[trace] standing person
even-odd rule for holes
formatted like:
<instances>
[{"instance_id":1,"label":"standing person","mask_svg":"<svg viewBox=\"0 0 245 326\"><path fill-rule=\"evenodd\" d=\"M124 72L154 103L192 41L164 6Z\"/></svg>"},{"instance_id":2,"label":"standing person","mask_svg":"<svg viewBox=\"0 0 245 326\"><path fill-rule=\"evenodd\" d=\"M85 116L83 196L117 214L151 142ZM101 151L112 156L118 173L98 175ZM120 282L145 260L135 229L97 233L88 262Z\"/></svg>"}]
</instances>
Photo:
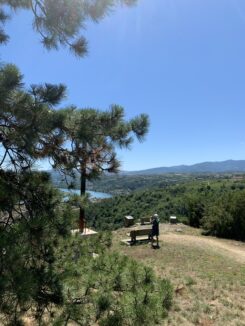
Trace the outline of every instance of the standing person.
<instances>
[{"instance_id":1,"label":"standing person","mask_svg":"<svg viewBox=\"0 0 245 326\"><path fill-rule=\"evenodd\" d=\"M154 236L156 236L157 246L159 249L159 218L158 214L154 214L152 218L152 247L154 247L153 244L154 240Z\"/></svg>"}]
</instances>

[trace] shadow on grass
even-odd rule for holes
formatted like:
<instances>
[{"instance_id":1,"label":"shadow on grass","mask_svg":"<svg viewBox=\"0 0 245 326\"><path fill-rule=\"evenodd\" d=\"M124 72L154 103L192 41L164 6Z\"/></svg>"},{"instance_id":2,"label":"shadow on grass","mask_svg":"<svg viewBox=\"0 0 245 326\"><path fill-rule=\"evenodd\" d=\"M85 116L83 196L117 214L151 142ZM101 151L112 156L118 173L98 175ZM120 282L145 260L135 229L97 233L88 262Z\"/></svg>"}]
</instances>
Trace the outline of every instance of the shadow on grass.
<instances>
[{"instance_id":1,"label":"shadow on grass","mask_svg":"<svg viewBox=\"0 0 245 326\"><path fill-rule=\"evenodd\" d=\"M160 249L160 246L158 245L154 245L153 243L152 248L153 249Z\"/></svg>"}]
</instances>

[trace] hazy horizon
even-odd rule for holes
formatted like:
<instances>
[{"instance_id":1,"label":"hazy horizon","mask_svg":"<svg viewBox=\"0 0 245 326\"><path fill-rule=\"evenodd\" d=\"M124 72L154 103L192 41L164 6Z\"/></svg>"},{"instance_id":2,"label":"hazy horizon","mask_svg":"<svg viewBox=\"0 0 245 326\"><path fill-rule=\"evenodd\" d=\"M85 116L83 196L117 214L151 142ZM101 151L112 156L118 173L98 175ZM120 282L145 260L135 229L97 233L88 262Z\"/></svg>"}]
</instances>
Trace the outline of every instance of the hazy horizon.
<instances>
[{"instance_id":1,"label":"hazy horizon","mask_svg":"<svg viewBox=\"0 0 245 326\"><path fill-rule=\"evenodd\" d=\"M162 168L172 168L176 167L183 166L189 167L201 164L210 163L221 163L233 161L234 162L240 161L244 161L245 163L245 158L244 160L240 160L228 159L227 160L219 161L208 161L196 162L189 164L184 164L168 165L169 166L165 165L155 166L147 168L134 170L127 170L120 168L120 172L135 172L139 171L155 169ZM47 165L40 167L41 165L38 166L38 164L35 166L40 170L46 171L50 171L53 170L51 166L46 167L48 166Z\"/></svg>"}]
</instances>

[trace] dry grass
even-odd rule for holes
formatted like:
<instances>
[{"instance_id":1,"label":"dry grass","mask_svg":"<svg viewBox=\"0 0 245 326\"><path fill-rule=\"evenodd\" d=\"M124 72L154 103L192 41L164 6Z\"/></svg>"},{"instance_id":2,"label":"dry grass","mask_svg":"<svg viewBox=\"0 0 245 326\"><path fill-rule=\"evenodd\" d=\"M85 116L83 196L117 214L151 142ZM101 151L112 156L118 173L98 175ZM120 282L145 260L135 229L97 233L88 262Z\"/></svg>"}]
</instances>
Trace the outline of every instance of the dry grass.
<instances>
[{"instance_id":1,"label":"dry grass","mask_svg":"<svg viewBox=\"0 0 245 326\"><path fill-rule=\"evenodd\" d=\"M167 319L163 322L162 326L170 325L175 326L197 325L202 326L245 326L245 243L209 237L205 237L201 235L201 230L194 229L183 225L173 225L163 224L160 228L160 249L153 250L147 242L130 247L122 244L121 240L125 238L130 229L121 229L114 232L113 243L113 249L132 257L146 265L151 266L160 277L166 277L170 279L174 288L174 303ZM26 326L34 326L36 324L30 317L23 320Z\"/></svg>"},{"instance_id":2,"label":"dry grass","mask_svg":"<svg viewBox=\"0 0 245 326\"><path fill-rule=\"evenodd\" d=\"M148 243L145 243L130 247L121 244L120 240L125 237L128 230L124 229L118 231L114 233L114 244L113 248L119 250L124 253L147 265L151 266L160 277L167 277L171 280L175 290L174 304L168 318L163 325L196 325L209 326L213 325L232 326L240 326L245 325L245 244L234 241L223 240L210 237L201 236L200 231L185 226L161 225L160 249L153 250Z\"/></svg>"}]
</instances>

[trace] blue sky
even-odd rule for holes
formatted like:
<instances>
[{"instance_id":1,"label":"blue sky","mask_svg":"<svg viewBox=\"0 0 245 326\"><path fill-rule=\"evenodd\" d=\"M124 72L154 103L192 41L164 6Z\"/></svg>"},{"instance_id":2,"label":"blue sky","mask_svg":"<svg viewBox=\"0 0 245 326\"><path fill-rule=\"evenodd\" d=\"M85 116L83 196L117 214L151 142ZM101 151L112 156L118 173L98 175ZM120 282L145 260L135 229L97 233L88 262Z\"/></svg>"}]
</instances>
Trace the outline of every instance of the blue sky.
<instances>
[{"instance_id":1,"label":"blue sky","mask_svg":"<svg viewBox=\"0 0 245 326\"><path fill-rule=\"evenodd\" d=\"M110 104L117 103L125 108L127 119L143 112L149 114L151 124L149 133L144 143L134 143L131 151L118 151L123 170L138 170L153 167L195 163L205 161L219 161L229 159L245 159L245 0L139 0L138 5L133 8L119 8L113 13L98 24L88 24L85 34L89 42L89 55L83 59L77 59L67 49L49 52L43 48L39 41L39 35L32 31L32 16L23 11L13 15L13 19L5 27L11 38L9 45L0 47L0 61L15 63L23 73L26 84L47 82L67 84L68 96L63 105L74 104L80 107L93 107L106 110Z\"/></svg>"}]
</instances>

